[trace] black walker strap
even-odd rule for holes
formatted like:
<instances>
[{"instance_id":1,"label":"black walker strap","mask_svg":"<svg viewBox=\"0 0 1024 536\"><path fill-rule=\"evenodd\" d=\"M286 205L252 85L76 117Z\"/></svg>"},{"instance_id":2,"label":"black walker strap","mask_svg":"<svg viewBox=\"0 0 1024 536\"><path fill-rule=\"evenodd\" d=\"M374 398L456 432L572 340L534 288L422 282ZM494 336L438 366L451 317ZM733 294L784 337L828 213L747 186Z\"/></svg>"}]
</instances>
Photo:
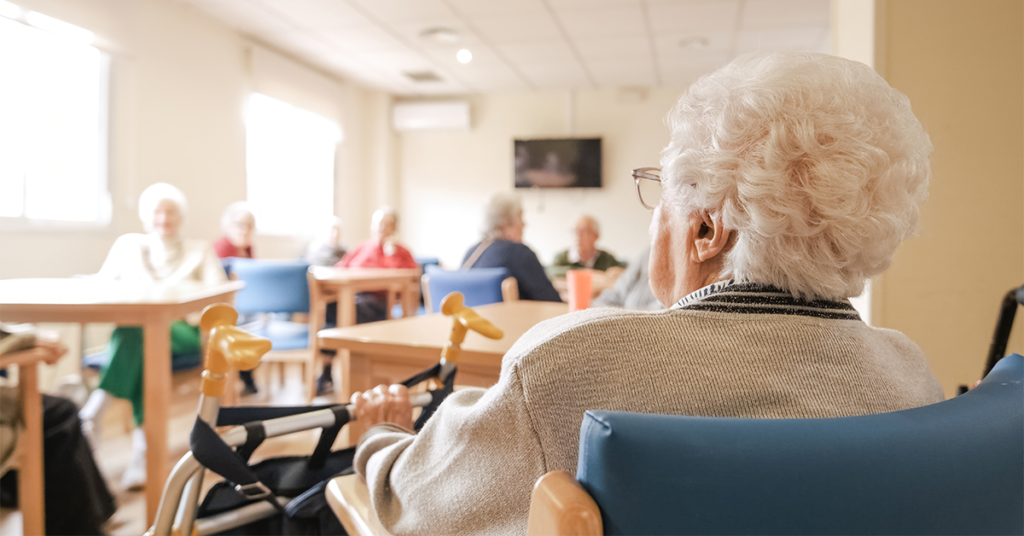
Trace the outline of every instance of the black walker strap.
<instances>
[{"instance_id":1,"label":"black walker strap","mask_svg":"<svg viewBox=\"0 0 1024 536\"><path fill-rule=\"evenodd\" d=\"M339 432L350 421L350 415L347 408L339 405L331 408L335 418L335 425L322 429L318 443L306 466L313 469L319 469L323 468L330 453Z\"/></svg>"},{"instance_id":2,"label":"black walker strap","mask_svg":"<svg viewBox=\"0 0 1024 536\"><path fill-rule=\"evenodd\" d=\"M243 461L247 463L253 453L262 443L266 438L266 431L261 421L246 423L244 426L247 432L247 438L245 443L236 449L236 453Z\"/></svg>"}]
</instances>

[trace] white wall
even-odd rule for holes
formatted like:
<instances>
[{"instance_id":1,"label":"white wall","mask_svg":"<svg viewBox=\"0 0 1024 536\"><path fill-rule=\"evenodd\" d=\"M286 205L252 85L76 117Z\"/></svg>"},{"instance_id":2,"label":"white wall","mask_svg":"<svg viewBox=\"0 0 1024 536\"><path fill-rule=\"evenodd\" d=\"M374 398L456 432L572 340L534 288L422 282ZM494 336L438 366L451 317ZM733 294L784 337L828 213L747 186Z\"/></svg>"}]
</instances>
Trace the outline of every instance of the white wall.
<instances>
[{"instance_id":1,"label":"white wall","mask_svg":"<svg viewBox=\"0 0 1024 536\"><path fill-rule=\"evenodd\" d=\"M167 181L181 188L189 199L190 213L182 231L184 236L212 240L218 238L220 213L230 203L245 198L245 142L244 109L247 96L256 89L314 111L341 124L346 140L339 146L336 169L336 209L346 217L347 233L358 236L368 235L369 203L362 198L373 190L364 184L379 159L393 162L393 155L369 152L366 139L386 121L388 96L331 78L285 57L265 53L255 66L251 58L253 43L188 4L167 0L96 0L85 2L50 0L20 0L18 4L93 31L97 46L112 56L110 145L110 179L113 207L110 227L85 229L68 226L37 229L0 229L0 278L59 277L96 272L117 235L143 231L137 216L137 197L148 184ZM269 258L298 256L305 248L302 238L256 236L256 255Z\"/></svg>"},{"instance_id":2,"label":"white wall","mask_svg":"<svg viewBox=\"0 0 1024 536\"><path fill-rule=\"evenodd\" d=\"M502 93L474 97L471 101L472 128L468 131L407 132L399 135L399 182L401 193L401 236L416 256L439 256L443 263L456 268L468 248L480 239L482 208L489 197L498 192L513 192L513 139L566 136L603 138L603 188L581 189L518 190L524 202L526 225L524 240L546 264L570 244L570 231L577 216L587 213L597 216L603 231L598 245L625 260L631 260L646 247L651 213L639 204L630 172L633 168L658 165L660 151L668 142L668 132L662 120L684 90L680 88L653 88L649 89L575 91L574 96L565 91Z\"/></svg>"}]
</instances>

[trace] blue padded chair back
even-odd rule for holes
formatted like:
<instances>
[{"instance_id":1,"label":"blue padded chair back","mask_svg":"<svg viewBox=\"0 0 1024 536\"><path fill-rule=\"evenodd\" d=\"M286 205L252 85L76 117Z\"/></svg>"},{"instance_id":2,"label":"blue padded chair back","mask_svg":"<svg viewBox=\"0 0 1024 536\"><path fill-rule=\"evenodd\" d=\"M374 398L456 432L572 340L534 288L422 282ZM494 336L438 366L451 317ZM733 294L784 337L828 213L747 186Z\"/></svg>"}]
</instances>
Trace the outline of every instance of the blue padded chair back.
<instances>
[{"instance_id":1,"label":"blue padded chair back","mask_svg":"<svg viewBox=\"0 0 1024 536\"><path fill-rule=\"evenodd\" d=\"M444 297L455 291L461 292L465 298L465 305L471 307L503 301L501 286L502 281L510 276L507 268L480 268L468 270L450 271L429 265L426 266L432 310L436 312L440 311L440 304Z\"/></svg>"},{"instance_id":2,"label":"blue padded chair back","mask_svg":"<svg viewBox=\"0 0 1024 536\"><path fill-rule=\"evenodd\" d=\"M877 415L823 419L753 419L670 416L597 411L587 412L582 426L577 477L600 507L606 534L1024 534L1024 358L1016 354L1003 358L978 387L959 397L924 407Z\"/></svg>"},{"instance_id":3,"label":"blue padded chair back","mask_svg":"<svg viewBox=\"0 0 1024 536\"><path fill-rule=\"evenodd\" d=\"M309 288L306 273L310 265L303 261L278 261L237 258L231 262L231 269L237 279L246 283L245 287L236 293L235 308L239 314L275 313L308 313L310 308Z\"/></svg>"}]
</instances>

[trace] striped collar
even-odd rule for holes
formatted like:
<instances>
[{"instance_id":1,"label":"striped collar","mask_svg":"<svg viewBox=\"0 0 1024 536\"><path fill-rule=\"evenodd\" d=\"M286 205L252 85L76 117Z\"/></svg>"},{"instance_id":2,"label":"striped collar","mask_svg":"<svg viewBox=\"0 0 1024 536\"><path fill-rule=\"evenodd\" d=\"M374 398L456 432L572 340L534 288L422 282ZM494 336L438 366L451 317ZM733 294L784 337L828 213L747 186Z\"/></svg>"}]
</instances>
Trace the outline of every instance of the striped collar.
<instances>
[{"instance_id":1,"label":"striped collar","mask_svg":"<svg viewBox=\"0 0 1024 536\"><path fill-rule=\"evenodd\" d=\"M745 314L780 314L833 319L860 320L859 315L848 299L836 300L819 300L809 301L795 298L789 293L767 284L746 282L737 283L733 279L714 283L687 295L671 308L678 309Z\"/></svg>"}]
</instances>

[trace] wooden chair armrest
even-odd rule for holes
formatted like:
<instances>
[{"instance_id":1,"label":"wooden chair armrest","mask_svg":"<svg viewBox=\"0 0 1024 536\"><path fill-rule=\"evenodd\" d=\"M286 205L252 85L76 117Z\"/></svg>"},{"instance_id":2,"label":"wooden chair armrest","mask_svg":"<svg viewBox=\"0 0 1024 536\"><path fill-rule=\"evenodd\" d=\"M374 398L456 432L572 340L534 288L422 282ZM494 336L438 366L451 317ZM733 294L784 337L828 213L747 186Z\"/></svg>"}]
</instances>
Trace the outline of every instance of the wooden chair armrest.
<instances>
[{"instance_id":1,"label":"wooden chair armrest","mask_svg":"<svg viewBox=\"0 0 1024 536\"><path fill-rule=\"evenodd\" d=\"M389 532L382 526L371 504L368 488L361 476L354 474L334 478L328 483L326 494L329 505L348 533L353 536L390 536Z\"/></svg>"},{"instance_id":2,"label":"wooden chair armrest","mask_svg":"<svg viewBox=\"0 0 1024 536\"><path fill-rule=\"evenodd\" d=\"M527 536L598 536L602 534L603 528L599 509L594 501L572 476L563 471L552 471L539 478L532 493L527 532Z\"/></svg>"},{"instance_id":3,"label":"wooden chair armrest","mask_svg":"<svg viewBox=\"0 0 1024 536\"><path fill-rule=\"evenodd\" d=\"M45 362L51 364L67 351L61 347L45 346L38 346L34 348L0 356L0 368L5 368L13 366L35 364L41 362Z\"/></svg>"},{"instance_id":4,"label":"wooden chair armrest","mask_svg":"<svg viewBox=\"0 0 1024 536\"><path fill-rule=\"evenodd\" d=\"M516 278L510 276L503 280L501 284L502 297L504 302L511 302L519 300L518 284Z\"/></svg>"}]
</instances>

